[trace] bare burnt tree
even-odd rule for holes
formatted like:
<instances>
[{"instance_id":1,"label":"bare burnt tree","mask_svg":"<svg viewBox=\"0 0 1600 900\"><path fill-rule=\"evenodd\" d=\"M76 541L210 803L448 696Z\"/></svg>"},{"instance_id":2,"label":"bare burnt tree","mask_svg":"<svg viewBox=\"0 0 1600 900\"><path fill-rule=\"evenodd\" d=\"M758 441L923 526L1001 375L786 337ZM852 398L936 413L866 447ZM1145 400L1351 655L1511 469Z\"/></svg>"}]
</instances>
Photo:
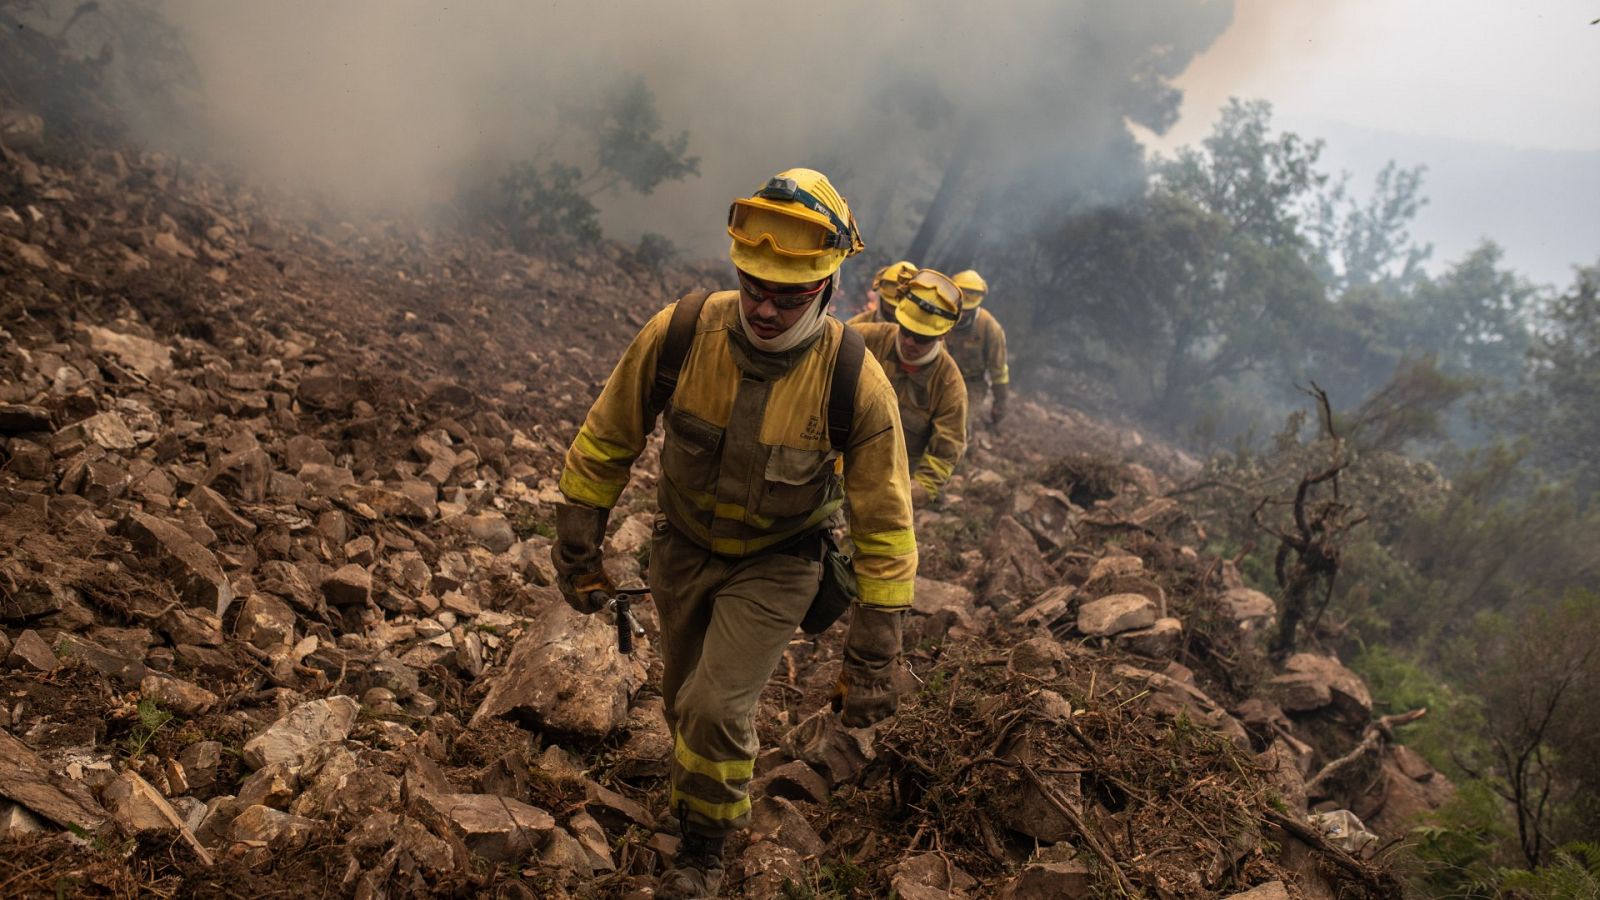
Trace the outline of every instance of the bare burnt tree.
<instances>
[{"instance_id":1,"label":"bare burnt tree","mask_svg":"<svg viewBox=\"0 0 1600 900\"><path fill-rule=\"evenodd\" d=\"M1314 630L1331 601L1341 561L1343 547L1350 530L1368 518L1341 498L1339 476L1352 462L1342 437L1336 432L1328 396L1314 382L1306 393L1317 402L1320 424L1331 446L1331 459L1326 467L1302 474L1291 501L1276 500L1270 496L1262 497L1250 516L1256 526L1280 542L1274 559L1274 573L1281 590L1282 605L1277 633L1270 650L1276 659L1293 653L1300 624L1310 618L1309 630ZM1291 507L1291 525L1281 528L1269 523L1264 515L1269 506L1286 504Z\"/></svg>"}]
</instances>

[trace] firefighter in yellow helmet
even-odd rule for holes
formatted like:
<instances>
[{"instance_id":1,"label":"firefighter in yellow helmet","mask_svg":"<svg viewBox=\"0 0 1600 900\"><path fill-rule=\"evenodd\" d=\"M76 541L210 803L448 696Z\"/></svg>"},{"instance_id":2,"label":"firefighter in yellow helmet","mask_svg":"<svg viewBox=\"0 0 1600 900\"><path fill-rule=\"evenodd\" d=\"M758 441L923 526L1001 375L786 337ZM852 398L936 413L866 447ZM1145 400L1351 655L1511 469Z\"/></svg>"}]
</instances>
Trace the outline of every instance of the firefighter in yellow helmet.
<instances>
[{"instance_id":1,"label":"firefighter in yellow helmet","mask_svg":"<svg viewBox=\"0 0 1600 900\"><path fill-rule=\"evenodd\" d=\"M1009 381L1005 331L995 317L982 307L987 291L986 281L975 271L969 269L956 274L953 279L963 292L963 316L946 340L948 351L960 367L968 389L969 423L977 417L979 407L986 390L992 390L993 396L989 420L990 428L997 428L1007 412Z\"/></svg>"},{"instance_id":2,"label":"firefighter in yellow helmet","mask_svg":"<svg viewBox=\"0 0 1600 900\"><path fill-rule=\"evenodd\" d=\"M895 321L895 310L907 282L917 271L917 267L908 261L899 261L877 270L869 294L876 297L876 304L858 313L846 320L846 324L855 325L867 322L882 322L891 323Z\"/></svg>"},{"instance_id":3,"label":"firefighter in yellow helmet","mask_svg":"<svg viewBox=\"0 0 1600 900\"><path fill-rule=\"evenodd\" d=\"M848 493L857 593L846 637L836 700L846 726L867 726L892 714L897 703L892 677L900 651L901 614L911 605L917 560L907 462L893 389L879 364L841 322L826 314L841 263L863 247L847 203L821 173L800 167L781 173L752 195L733 201L727 226L740 289L684 296L648 321L619 361L565 456L554 558L563 595L578 611L597 612L613 589L602 567L600 550L608 518L659 414L665 420L655 526L648 577L661 622L662 692L674 746L670 764L670 804L682 827L681 847L657 897L716 896L725 837L748 824L751 802L747 791L759 745L752 715L760 693L819 591L826 539L822 529Z\"/></svg>"},{"instance_id":4,"label":"firefighter in yellow helmet","mask_svg":"<svg viewBox=\"0 0 1600 900\"><path fill-rule=\"evenodd\" d=\"M945 340L961 315L961 291L950 278L932 269L921 269L902 286L894 324L875 322L852 324L865 337L867 346L883 367L897 396L909 463L913 468L912 499L919 506L936 497L966 450L967 390L958 366L943 349Z\"/></svg>"}]
</instances>

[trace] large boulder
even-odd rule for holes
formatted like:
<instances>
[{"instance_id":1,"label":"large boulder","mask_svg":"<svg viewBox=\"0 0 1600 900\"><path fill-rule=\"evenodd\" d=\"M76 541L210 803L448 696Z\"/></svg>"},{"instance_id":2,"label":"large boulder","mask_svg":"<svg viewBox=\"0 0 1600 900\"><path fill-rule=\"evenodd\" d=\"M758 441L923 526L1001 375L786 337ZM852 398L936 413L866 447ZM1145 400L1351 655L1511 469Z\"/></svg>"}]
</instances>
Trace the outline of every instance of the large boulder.
<instances>
[{"instance_id":1,"label":"large boulder","mask_svg":"<svg viewBox=\"0 0 1600 900\"><path fill-rule=\"evenodd\" d=\"M1157 609L1155 603L1141 594L1115 594L1087 602L1079 607L1077 625L1079 631L1088 636L1109 636L1154 625L1157 618Z\"/></svg>"},{"instance_id":2,"label":"large boulder","mask_svg":"<svg viewBox=\"0 0 1600 900\"><path fill-rule=\"evenodd\" d=\"M234 591L215 556L197 541L183 528L171 522L135 511L124 521L124 530L139 552L154 560L164 573L168 575L186 603L213 611L220 618L234 601Z\"/></svg>"},{"instance_id":3,"label":"large boulder","mask_svg":"<svg viewBox=\"0 0 1600 900\"><path fill-rule=\"evenodd\" d=\"M302 703L265 730L245 743L242 756L252 768L259 768L277 762L299 763L307 753L328 742L342 741L348 736L360 710L360 704L353 698L343 695Z\"/></svg>"},{"instance_id":4,"label":"large boulder","mask_svg":"<svg viewBox=\"0 0 1600 900\"><path fill-rule=\"evenodd\" d=\"M615 628L601 617L580 615L562 603L549 603L531 628L519 638L472 720L476 724L498 716L521 719L540 729L590 739L603 738L627 720L629 700L645 681L646 671L640 654L624 655L617 650Z\"/></svg>"},{"instance_id":5,"label":"large boulder","mask_svg":"<svg viewBox=\"0 0 1600 900\"><path fill-rule=\"evenodd\" d=\"M1344 666L1336 657L1309 653L1296 653L1285 662L1285 673L1272 679L1270 685L1286 712L1310 712L1328 707L1332 715L1350 725L1363 725L1371 718L1372 698L1363 678Z\"/></svg>"},{"instance_id":6,"label":"large boulder","mask_svg":"<svg viewBox=\"0 0 1600 900\"><path fill-rule=\"evenodd\" d=\"M519 864L545 845L556 825L552 816L543 810L511 798L492 794L421 794L416 804L420 813L442 832L447 831L462 841L471 852L494 863Z\"/></svg>"},{"instance_id":7,"label":"large boulder","mask_svg":"<svg viewBox=\"0 0 1600 900\"><path fill-rule=\"evenodd\" d=\"M1056 574L1045 559L1032 534L1012 517L1006 516L996 522L983 549L983 558L987 561L979 594L981 602L996 608L1037 596L1056 581Z\"/></svg>"}]
</instances>

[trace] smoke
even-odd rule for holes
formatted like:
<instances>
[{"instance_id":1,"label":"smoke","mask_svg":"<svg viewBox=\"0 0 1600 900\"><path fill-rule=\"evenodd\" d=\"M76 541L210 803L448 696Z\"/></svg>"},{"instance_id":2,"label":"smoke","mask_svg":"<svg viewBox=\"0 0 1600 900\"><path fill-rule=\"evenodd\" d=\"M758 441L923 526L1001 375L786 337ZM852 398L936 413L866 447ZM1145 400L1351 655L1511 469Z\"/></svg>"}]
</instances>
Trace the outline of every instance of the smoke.
<instances>
[{"instance_id":1,"label":"smoke","mask_svg":"<svg viewBox=\"0 0 1600 900\"><path fill-rule=\"evenodd\" d=\"M986 221L1011 219L1010 204L1040 207L1090 194L1115 195L1142 176L1142 157L1126 122L1164 131L1176 118L1179 97L1170 82L1229 25L1232 0L1018 0L997 6L952 0L894 0L869 4L822 0L806 4L485 1L448 5L411 0L220 2L216 0L158 0L155 7L179 36L191 62L206 149L276 182L309 188L350 209L419 212L449 201L465 183L490 179L512 161L543 155L583 162L584 149L556 112L626 76L640 75L656 96L666 132L689 131L702 176L641 196L602 197L606 231L623 238L661 231L693 255L719 255L727 202L784 167L809 165L827 170L853 205L874 250L886 255L904 250L963 133L975 128L975 154L954 212ZM171 138L171 125L160 122L153 130Z\"/></svg>"}]
</instances>

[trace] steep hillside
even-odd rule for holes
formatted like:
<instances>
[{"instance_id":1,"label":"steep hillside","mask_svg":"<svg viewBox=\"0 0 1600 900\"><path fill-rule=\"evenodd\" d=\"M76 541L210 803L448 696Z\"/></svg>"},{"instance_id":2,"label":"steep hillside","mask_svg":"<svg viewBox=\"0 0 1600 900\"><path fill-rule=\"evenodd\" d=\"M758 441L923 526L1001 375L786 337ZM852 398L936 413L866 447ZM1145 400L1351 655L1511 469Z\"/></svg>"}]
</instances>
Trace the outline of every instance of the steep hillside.
<instances>
[{"instance_id":1,"label":"steep hillside","mask_svg":"<svg viewBox=\"0 0 1600 900\"><path fill-rule=\"evenodd\" d=\"M650 267L618 243L555 259L523 256L482 237L397 223L326 223L290 201L184 161L79 133L64 147L45 118L0 94L0 744L0 892L100 896L356 895L647 896L676 839L664 814L665 735L649 634L633 658L618 655L607 622L573 616L552 589L548 550L561 454L620 349L652 312L685 290L725 282L723 265ZM1349 808L1388 837L1449 786L1392 740L1359 679L1329 657L1301 653L1274 672L1252 638L1273 613L1272 599L1247 589L1165 490L1194 464L1181 453L1067 410L1023 402L1001 435L984 435L943 507L918 514L925 566L908 640L907 699L899 716L873 730L845 730L825 705L840 635L796 639L762 700L757 823L733 861L732 890L744 896L1270 897L1393 896L1398 887L1369 848L1307 811ZM637 582L646 560L655 460L648 451L613 521L609 563L619 581Z\"/></svg>"}]
</instances>

